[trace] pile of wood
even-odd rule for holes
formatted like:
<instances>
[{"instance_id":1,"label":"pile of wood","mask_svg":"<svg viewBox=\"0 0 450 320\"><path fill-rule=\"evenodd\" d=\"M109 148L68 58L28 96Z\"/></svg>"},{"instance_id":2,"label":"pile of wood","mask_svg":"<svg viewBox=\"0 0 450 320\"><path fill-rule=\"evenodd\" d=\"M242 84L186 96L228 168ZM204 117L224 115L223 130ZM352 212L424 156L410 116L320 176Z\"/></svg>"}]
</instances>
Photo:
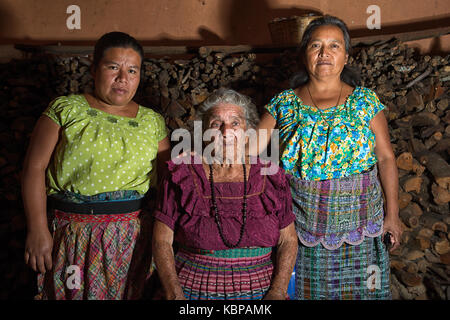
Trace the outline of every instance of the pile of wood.
<instances>
[{"instance_id":1,"label":"pile of wood","mask_svg":"<svg viewBox=\"0 0 450 320\"><path fill-rule=\"evenodd\" d=\"M168 129L172 130L187 126L188 119L193 117L196 106L203 102L212 91L222 86L229 87L243 88L253 85L260 67L255 64L256 55L252 53L233 55L222 52L214 52L203 46L196 57L189 59L177 59L173 60L163 59L145 59L143 63L142 76L140 87L137 93L136 100L144 105L152 107L161 113L166 117ZM90 68L91 61L86 58L74 57L63 57L55 56L57 71L60 80L57 85L57 93L62 94L84 92L91 92L93 83L92 76L87 72Z\"/></svg>"},{"instance_id":2,"label":"pile of wood","mask_svg":"<svg viewBox=\"0 0 450 320\"><path fill-rule=\"evenodd\" d=\"M386 114L389 121L390 132L399 170L400 192L399 196L400 216L404 224L403 245L392 254L392 279L394 299L450 299L450 251L448 226L450 222L449 202L450 198L450 109L448 103L448 86L450 78L450 68L447 58L415 55L413 50L397 42L392 42L381 46L361 49L355 57L355 62L368 76L364 79L365 85L374 88L382 101L386 104Z\"/></svg>"},{"instance_id":3,"label":"pile of wood","mask_svg":"<svg viewBox=\"0 0 450 320\"><path fill-rule=\"evenodd\" d=\"M393 299L450 299L450 254L448 226L450 222L449 206L450 196L450 109L448 105L450 77L449 57L420 55L413 49L398 41L390 41L382 44L355 48L348 64L361 71L363 85L375 90L386 107L385 111L400 175L400 216L404 226L402 246L391 254ZM23 243L25 235L25 223L20 193L20 179L21 165L34 123L50 101L57 96L92 91L93 80L90 74L91 60L84 56L46 55L0 65L0 104L3 114L0 124L0 204L3 210L0 220L0 235L4 235L9 254L0 253L0 274L6 278L6 288L15 288L18 296L34 290L34 277L23 265ZM144 59L141 83L136 98L139 103L153 108L164 116L169 130L189 126L198 105L215 89L221 86L231 87L251 97L260 110L277 93L287 88L289 78L301 67L300 58L294 50L262 56L258 53L215 52L207 48L200 48L198 54L181 58ZM8 293L0 292L0 297L8 297Z\"/></svg>"}]
</instances>

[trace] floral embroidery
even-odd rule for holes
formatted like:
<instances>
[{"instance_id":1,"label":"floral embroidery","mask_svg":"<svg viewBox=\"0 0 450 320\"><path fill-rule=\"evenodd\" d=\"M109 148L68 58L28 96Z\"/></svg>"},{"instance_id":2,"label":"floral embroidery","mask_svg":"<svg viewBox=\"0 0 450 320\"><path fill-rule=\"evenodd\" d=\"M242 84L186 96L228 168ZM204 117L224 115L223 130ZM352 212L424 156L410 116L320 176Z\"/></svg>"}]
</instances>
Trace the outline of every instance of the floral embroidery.
<instances>
[{"instance_id":1,"label":"floral embroidery","mask_svg":"<svg viewBox=\"0 0 450 320\"><path fill-rule=\"evenodd\" d=\"M128 122L129 125L133 127L137 127L140 125L135 121L132 120Z\"/></svg>"},{"instance_id":2,"label":"floral embroidery","mask_svg":"<svg viewBox=\"0 0 450 320\"><path fill-rule=\"evenodd\" d=\"M371 120L384 106L373 91L364 87L356 87L352 94L348 97L345 104L330 108L322 111L323 116L313 108L303 104L302 100L296 96L292 89L287 90L272 99L266 108L274 117L280 130L280 140L285 147L282 151L281 164L286 171L298 178L309 180L324 180L345 177L365 171L375 164L377 160L374 150L375 146L375 137L369 126Z\"/></svg>"},{"instance_id":3,"label":"floral embroidery","mask_svg":"<svg viewBox=\"0 0 450 320\"><path fill-rule=\"evenodd\" d=\"M107 120L112 123L117 123L118 121L116 118L109 116L108 115Z\"/></svg>"},{"instance_id":4,"label":"floral embroidery","mask_svg":"<svg viewBox=\"0 0 450 320\"><path fill-rule=\"evenodd\" d=\"M94 110L90 109L86 111L87 114L91 116L97 116L98 114L98 112Z\"/></svg>"}]
</instances>

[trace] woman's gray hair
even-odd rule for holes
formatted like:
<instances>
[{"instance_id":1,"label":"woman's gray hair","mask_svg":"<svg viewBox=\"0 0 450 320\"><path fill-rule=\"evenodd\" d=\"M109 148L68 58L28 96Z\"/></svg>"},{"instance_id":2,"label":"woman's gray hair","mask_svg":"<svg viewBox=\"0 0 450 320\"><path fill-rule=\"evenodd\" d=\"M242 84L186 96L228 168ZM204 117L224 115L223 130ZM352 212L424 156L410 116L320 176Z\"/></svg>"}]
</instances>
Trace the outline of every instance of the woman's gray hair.
<instances>
[{"instance_id":1,"label":"woman's gray hair","mask_svg":"<svg viewBox=\"0 0 450 320\"><path fill-rule=\"evenodd\" d=\"M234 90L227 88L221 87L213 92L201 105L197 110L196 115L196 119L203 121L205 116L210 116L210 109L211 109L221 104L232 104L241 107L245 118L247 130L249 128L257 129L256 128L259 122L259 117L256 106L252 103L251 98L245 95L239 93Z\"/></svg>"}]
</instances>

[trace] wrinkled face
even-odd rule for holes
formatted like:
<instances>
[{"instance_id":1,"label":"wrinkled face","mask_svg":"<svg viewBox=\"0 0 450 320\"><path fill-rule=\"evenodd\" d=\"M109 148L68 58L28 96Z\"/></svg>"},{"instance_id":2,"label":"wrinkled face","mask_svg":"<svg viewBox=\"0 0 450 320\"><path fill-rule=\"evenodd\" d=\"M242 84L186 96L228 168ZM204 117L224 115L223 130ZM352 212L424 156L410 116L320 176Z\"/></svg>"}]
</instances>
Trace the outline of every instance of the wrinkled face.
<instances>
[{"instance_id":1,"label":"wrinkled face","mask_svg":"<svg viewBox=\"0 0 450 320\"><path fill-rule=\"evenodd\" d=\"M141 56L134 49L128 48L118 48L111 48L105 51L103 56L93 74L95 81L95 93L98 98L109 105L116 106L126 106L133 98L139 85L140 79Z\"/></svg>"},{"instance_id":2,"label":"wrinkled face","mask_svg":"<svg viewBox=\"0 0 450 320\"><path fill-rule=\"evenodd\" d=\"M346 53L344 37L342 30L339 27L331 25L325 25L315 29L311 35L311 38L307 45L305 53L305 64L309 74L314 77L321 78L331 76L340 76L341 73L348 59L348 54Z\"/></svg>"},{"instance_id":3,"label":"wrinkled face","mask_svg":"<svg viewBox=\"0 0 450 320\"><path fill-rule=\"evenodd\" d=\"M221 104L212 108L207 119L206 128L216 130L219 139L213 138L214 144L215 144L216 156L221 156L230 160L240 159L245 149L245 145L248 139L245 134L246 126L245 116L241 107L231 104Z\"/></svg>"}]
</instances>

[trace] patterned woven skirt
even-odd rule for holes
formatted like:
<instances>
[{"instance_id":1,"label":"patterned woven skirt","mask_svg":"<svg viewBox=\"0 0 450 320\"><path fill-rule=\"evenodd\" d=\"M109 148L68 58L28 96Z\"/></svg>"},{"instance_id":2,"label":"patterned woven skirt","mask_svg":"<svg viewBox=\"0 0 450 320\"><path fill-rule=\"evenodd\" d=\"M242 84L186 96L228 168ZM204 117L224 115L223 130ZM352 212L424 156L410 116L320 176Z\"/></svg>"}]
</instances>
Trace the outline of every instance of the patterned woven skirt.
<instances>
[{"instance_id":1,"label":"patterned woven skirt","mask_svg":"<svg viewBox=\"0 0 450 320\"><path fill-rule=\"evenodd\" d=\"M389 254L382 242L383 223L384 217L382 194L376 166L372 170L344 178L316 181L291 178L291 188L296 218L296 228L299 240L298 255L296 265L296 299L320 299L333 300L350 299L354 300L385 299L391 299L390 286L390 271Z\"/></svg>"},{"instance_id":2,"label":"patterned woven skirt","mask_svg":"<svg viewBox=\"0 0 450 320\"><path fill-rule=\"evenodd\" d=\"M299 242L298 253L296 264L296 288L295 293L296 299L303 300L391 300L390 283L390 272L389 255L382 242L382 236L373 238L367 236L361 244L355 245L344 243L339 248L332 250L327 249L321 245L313 247L308 247Z\"/></svg>"},{"instance_id":3,"label":"patterned woven skirt","mask_svg":"<svg viewBox=\"0 0 450 320\"><path fill-rule=\"evenodd\" d=\"M175 256L175 261L178 278L186 298L192 300L261 300L269 289L271 283L273 268L271 257L271 248L247 248L216 251L213 255L192 253L181 249Z\"/></svg>"},{"instance_id":4,"label":"patterned woven skirt","mask_svg":"<svg viewBox=\"0 0 450 320\"><path fill-rule=\"evenodd\" d=\"M52 224L53 232L53 250L52 254L53 266L52 270L38 276L38 293L35 299L79 300L84 299L102 300L137 299L141 297L146 281L150 277L151 257L151 228L149 215L141 214L141 210L124 214L102 215L73 214L55 210Z\"/></svg>"}]
</instances>

